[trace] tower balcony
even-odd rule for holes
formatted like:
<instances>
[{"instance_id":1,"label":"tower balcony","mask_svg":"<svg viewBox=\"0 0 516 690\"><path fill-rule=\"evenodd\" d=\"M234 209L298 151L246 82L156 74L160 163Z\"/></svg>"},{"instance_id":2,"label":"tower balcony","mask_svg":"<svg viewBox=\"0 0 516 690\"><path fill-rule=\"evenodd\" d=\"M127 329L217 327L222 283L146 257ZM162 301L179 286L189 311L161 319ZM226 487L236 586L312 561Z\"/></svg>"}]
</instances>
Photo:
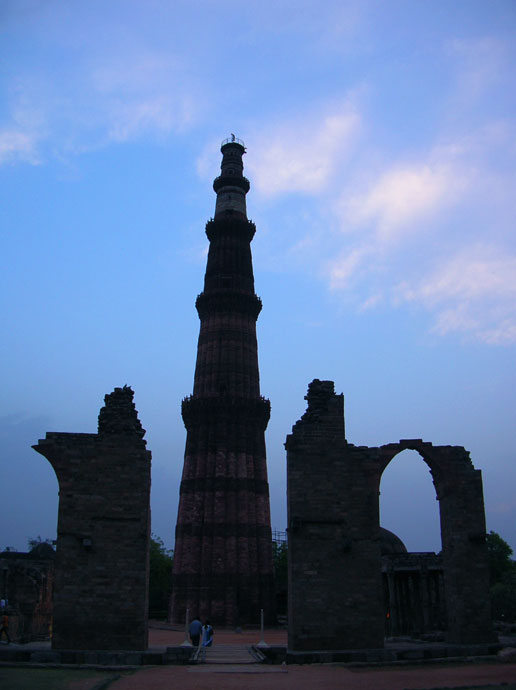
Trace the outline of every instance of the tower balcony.
<instances>
[{"instance_id":1,"label":"tower balcony","mask_svg":"<svg viewBox=\"0 0 516 690\"><path fill-rule=\"evenodd\" d=\"M204 425L218 427L223 430L227 428L224 425L220 426L221 422L229 422L235 426L242 425L242 429L246 429L248 433L253 434L253 429L259 429L265 432L270 416L270 401L262 396L256 397L249 397L218 393L210 395L194 395L186 397L182 400L181 412L184 423L187 429Z\"/></svg>"},{"instance_id":2,"label":"tower balcony","mask_svg":"<svg viewBox=\"0 0 516 690\"><path fill-rule=\"evenodd\" d=\"M229 174L225 174L215 178L213 184L213 188L216 193L222 188L227 186L238 187L244 190L245 194L249 191L250 187L250 182L246 177L238 175L233 176Z\"/></svg>"},{"instance_id":3,"label":"tower balcony","mask_svg":"<svg viewBox=\"0 0 516 690\"><path fill-rule=\"evenodd\" d=\"M238 292L232 289L227 290L223 289L200 293L197 297L195 305L201 320L213 314L228 313L248 315L256 321L262 308L262 302L258 295Z\"/></svg>"},{"instance_id":4,"label":"tower balcony","mask_svg":"<svg viewBox=\"0 0 516 690\"><path fill-rule=\"evenodd\" d=\"M221 142L221 148L228 144L237 144L241 146L244 150L245 151L246 150L244 141L232 135L232 136L226 139Z\"/></svg>"}]
</instances>

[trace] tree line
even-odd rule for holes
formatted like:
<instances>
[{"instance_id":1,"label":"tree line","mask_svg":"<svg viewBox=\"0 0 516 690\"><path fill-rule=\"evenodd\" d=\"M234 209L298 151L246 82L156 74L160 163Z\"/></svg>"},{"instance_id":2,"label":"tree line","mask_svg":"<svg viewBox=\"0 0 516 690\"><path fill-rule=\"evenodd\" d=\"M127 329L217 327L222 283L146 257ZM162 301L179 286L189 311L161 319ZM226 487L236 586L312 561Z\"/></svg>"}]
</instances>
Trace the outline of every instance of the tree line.
<instances>
[{"instance_id":1,"label":"tree line","mask_svg":"<svg viewBox=\"0 0 516 690\"><path fill-rule=\"evenodd\" d=\"M496 532L490 531L486 536L488 555L491 599L493 620L511 623L516 622L516 561L512 560L513 551L509 544ZM150 540L149 605L149 618L166 619L168 614L168 604L172 588L173 550L167 549L162 539L153 533ZM278 614L286 614L288 585L287 568L288 547L286 542L273 541L273 560ZM39 537L28 539L28 545L30 550L43 543L54 545L51 539L43 539ZM3 551L15 551L14 547L4 547Z\"/></svg>"}]
</instances>

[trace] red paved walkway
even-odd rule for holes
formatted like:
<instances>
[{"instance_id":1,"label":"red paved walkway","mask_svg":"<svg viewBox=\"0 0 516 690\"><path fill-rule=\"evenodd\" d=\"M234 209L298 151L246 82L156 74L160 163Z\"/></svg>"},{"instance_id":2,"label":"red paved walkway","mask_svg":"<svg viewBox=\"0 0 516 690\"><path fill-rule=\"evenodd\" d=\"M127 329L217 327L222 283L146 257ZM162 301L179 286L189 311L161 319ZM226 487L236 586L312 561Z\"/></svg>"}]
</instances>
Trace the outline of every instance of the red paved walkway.
<instances>
[{"instance_id":1,"label":"red paved walkway","mask_svg":"<svg viewBox=\"0 0 516 690\"><path fill-rule=\"evenodd\" d=\"M213 665L155 667L142 670L121 678L109 686L109 690L312 690L331 690L343 688L347 690L426 690L436 688L467 688L490 685L513 684L516 690L516 664L505 664L496 662L486 664L437 664L425 666L369 668L352 668L335 665L276 666L262 665L224 667ZM260 635L258 630L236 634L230 631L215 631L215 644L252 644L259 641ZM150 646L171 646L179 644L184 640L184 633L177 631L150 629ZM286 632L274 630L265 632L265 641L269 644L286 645Z\"/></svg>"},{"instance_id":2,"label":"red paved walkway","mask_svg":"<svg viewBox=\"0 0 516 690\"><path fill-rule=\"evenodd\" d=\"M516 684L516 664L506 665L493 665L441 666L404 668L392 667L375 670L369 669L354 669L325 665L276 667L246 666L235 672L224 672L220 666L157 667L140 671L120 679L109 686L109 690L261 690L330 690L341 688L348 690L419 690L435 688L469 687L507 683ZM249 668L256 669L257 673L248 673Z\"/></svg>"},{"instance_id":3,"label":"red paved walkway","mask_svg":"<svg viewBox=\"0 0 516 690\"><path fill-rule=\"evenodd\" d=\"M217 630L216 628L215 633L214 642L218 644L239 644L246 645L255 644L260 641L260 630L244 630L242 633L238 634L230 630ZM149 628L149 647L160 646L174 646L179 645L184 641L185 637L184 631L176 630ZM270 645L287 646L287 634L286 630L278 630L267 630L264 637L266 642Z\"/></svg>"}]
</instances>

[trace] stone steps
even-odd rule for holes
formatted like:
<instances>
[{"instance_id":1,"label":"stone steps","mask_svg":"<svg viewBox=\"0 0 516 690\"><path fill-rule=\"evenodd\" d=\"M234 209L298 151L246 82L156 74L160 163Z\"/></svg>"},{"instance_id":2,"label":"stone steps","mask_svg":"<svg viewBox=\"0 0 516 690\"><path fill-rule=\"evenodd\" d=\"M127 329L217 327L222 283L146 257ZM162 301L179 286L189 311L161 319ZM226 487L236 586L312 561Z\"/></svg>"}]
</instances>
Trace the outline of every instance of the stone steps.
<instances>
[{"instance_id":1,"label":"stone steps","mask_svg":"<svg viewBox=\"0 0 516 690\"><path fill-rule=\"evenodd\" d=\"M247 647L243 645L215 645L215 646L204 648L201 653L199 660L200 662L210 664L228 664L232 665L241 664L252 664L257 662Z\"/></svg>"}]
</instances>

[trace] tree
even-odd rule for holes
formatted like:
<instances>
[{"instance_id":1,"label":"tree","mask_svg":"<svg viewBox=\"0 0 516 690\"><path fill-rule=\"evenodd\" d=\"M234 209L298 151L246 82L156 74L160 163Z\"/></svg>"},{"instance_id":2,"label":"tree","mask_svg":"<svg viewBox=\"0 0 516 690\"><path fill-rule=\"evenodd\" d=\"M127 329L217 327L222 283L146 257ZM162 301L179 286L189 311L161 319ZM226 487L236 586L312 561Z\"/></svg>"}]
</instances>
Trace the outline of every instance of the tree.
<instances>
[{"instance_id":1,"label":"tree","mask_svg":"<svg viewBox=\"0 0 516 690\"><path fill-rule=\"evenodd\" d=\"M282 587L287 587L287 542L279 542L273 541L272 546L274 571L276 584Z\"/></svg>"},{"instance_id":2,"label":"tree","mask_svg":"<svg viewBox=\"0 0 516 690\"><path fill-rule=\"evenodd\" d=\"M54 541L48 538L44 539L39 535L37 537L28 539L28 546L30 551L41 544L47 544L53 547Z\"/></svg>"},{"instance_id":3,"label":"tree","mask_svg":"<svg viewBox=\"0 0 516 690\"><path fill-rule=\"evenodd\" d=\"M171 592L173 555L173 551L166 548L162 539L156 535L152 535L150 540L149 579L149 617L154 618L163 619L167 617L168 607L168 603Z\"/></svg>"},{"instance_id":4,"label":"tree","mask_svg":"<svg viewBox=\"0 0 516 690\"><path fill-rule=\"evenodd\" d=\"M486 538L487 544L491 586L502 581L505 575L514 571L515 563L511 558L513 551L509 544L496 532L490 531Z\"/></svg>"},{"instance_id":5,"label":"tree","mask_svg":"<svg viewBox=\"0 0 516 690\"><path fill-rule=\"evenodd\" d=\"M287 608L288 576L288 550L286 542L281 542L273 541L272 546L274 573L274 578L276 598L277 614L286 614Z\"/></svg>"},{"instance_id":6,"label":"tree","mask_svg":"<svg viewBox=\"0 0 516 690\"><path fill-rule=\"evenodd\" d=\"M491 590L491 602L493 619L508 622L516 622L516 564L511 558L513 551L509 544L496 532L490 531L487 537L488 557L489 563Z\"/></svg>"}]
</instances>

